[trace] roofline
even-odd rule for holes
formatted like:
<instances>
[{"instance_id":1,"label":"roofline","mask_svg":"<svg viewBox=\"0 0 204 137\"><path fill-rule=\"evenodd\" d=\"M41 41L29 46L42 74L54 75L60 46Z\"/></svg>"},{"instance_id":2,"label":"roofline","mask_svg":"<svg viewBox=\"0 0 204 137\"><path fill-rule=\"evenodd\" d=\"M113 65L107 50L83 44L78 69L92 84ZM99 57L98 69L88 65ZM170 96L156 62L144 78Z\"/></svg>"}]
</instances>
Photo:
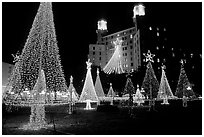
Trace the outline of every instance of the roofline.
<instances>
[{"instance_id":1,"label":"roofline","mask_svg":"<svg viewBox=\"0 0 204 137\"><path fill-rule=\"evenodd\" d=\"M102 37L103 38L104 38L117 34L125 31L130 30L136 27L132 27L118 32L116 32L112 34L110 34L106 36Z\"/></svg>"}]
</instances>

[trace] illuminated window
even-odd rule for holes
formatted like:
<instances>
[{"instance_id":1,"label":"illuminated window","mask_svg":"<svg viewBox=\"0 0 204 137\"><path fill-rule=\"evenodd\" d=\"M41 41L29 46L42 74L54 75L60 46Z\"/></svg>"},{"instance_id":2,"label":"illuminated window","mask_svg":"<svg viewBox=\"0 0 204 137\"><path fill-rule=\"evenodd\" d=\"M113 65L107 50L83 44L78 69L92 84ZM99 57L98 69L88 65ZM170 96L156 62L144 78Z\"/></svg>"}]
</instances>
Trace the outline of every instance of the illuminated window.
<instances>
[{"instance_id":1,"label":"illuminated window","mask_svg":"<svg viewBox=\"0 0 204 137\"><path fill-rule=\"evenodd\" d=\"M164 28L164 31L166 31L166 28Z\"/></svg>"},{"instance_id":2,"label":"illuminated window","mask_svg":"<svg viewBox=\"0 0 204 137\"><path fill-rule=\"evenodd\" d=\"M133 37L131 33L130 37L132 40Z\"/></svg>"},{"instance_id":3,"label":"illuminated window","mask_svg":"<svg viewBox=\"0 0 204 137\"><path fill-rule=\"evenodd\" d=\"M157 32L157 36L159 36L159 32Z\"/></svg>"}]
</instances>

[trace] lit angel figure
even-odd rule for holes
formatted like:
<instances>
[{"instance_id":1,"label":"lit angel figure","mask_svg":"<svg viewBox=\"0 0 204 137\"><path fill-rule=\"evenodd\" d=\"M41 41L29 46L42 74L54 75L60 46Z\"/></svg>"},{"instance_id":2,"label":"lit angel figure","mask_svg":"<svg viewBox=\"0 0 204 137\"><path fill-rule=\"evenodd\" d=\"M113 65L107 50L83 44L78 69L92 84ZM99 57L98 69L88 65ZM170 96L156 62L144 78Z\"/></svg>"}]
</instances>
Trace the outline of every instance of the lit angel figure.
<instances>
[{"instance_id":1,"label":"lit angel figure","mask_svg":"<svg viewBox=\"0 0 204 137\"><path fill-rule=\"evenodd\" d=\"M14 55L15 54L11 54L13 57L14 58L13 63L18 62L20 58L20 54L19 51Z\"/></svg>"},{"instance_id":2,"label":"lit angel figure","mask_svg":"<svg viewBox=\"0 0 204 137\"><path fill-rule=\"evenodd\" d=\"M124 73L124 71L121 64L121 59L122 61L121 56L121 50L122 52L121 48L122 44L123 41L121 39L117 38L114 42L113 40L113 44L115 45L115 50L112 56L109 61L105 66L103 69L104 72L108 74L112 73L114 72L119 74Z\"/></svg>"}]
</instances>

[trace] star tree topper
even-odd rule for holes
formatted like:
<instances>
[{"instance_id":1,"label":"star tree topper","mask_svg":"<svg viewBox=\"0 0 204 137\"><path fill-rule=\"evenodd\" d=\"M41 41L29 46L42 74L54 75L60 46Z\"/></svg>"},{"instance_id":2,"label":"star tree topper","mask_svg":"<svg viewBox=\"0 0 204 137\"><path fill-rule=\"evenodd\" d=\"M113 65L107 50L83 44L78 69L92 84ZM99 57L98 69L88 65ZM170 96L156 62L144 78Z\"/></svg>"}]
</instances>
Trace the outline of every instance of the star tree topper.
<instances>
[{"instance_id":1,"label":"star tree topper","mask_svg":"<svg viewBox=\"0 0 204 137\"><path fill-rule=\"evenodd\" d=\"M153 58L155 55L156 54L151 54L150 50L148 50L147 54L143 53L143 54L146 58L145 62L146 61L147 63L149 61L154 62Z\"/></svg>"}]
</instances>

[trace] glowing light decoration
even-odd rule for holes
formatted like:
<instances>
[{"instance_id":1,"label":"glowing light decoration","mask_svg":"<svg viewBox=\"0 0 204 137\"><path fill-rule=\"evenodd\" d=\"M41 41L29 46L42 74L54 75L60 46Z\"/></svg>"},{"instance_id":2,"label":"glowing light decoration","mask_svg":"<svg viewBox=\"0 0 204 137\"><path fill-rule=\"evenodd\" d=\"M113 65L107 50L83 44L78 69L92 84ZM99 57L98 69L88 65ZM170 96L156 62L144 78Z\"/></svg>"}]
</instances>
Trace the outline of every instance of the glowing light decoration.
<instances>
[{"instance_id":1,"label":"glowing light decoration","mask_svg":"<svg viewBox=\"0 0 204 137\"><path fill-rule=\"evenodd\" d=\"M160 61L160 59L158 57L157 60L158 64Z\"/></svg>"},{"instance_id":2,"label":"glowing light decoration","mask_svg":"<svg viewBox=\"0 0 204 137\"><path fill-rule=\"evenodd\" d=\"M39 73L39 76L32 92L31 92L34 97L34 101L31 106L31 110L30 121L31 122L26 125L24 125L22 129L27 130L38 130L47 126L46 122L45 121L45 105L44 107L45 102L45 98L41 98L40 94L42 94L42 92L46 90L45 79L44 71L42 69Z\"/></svg>"},{"instance_id":3,"label":"glowing light decoration","mask_svg":"<svg viewBox=\"0 0 204 137\"><path fill-rule=\"evenodd\" d=\"M142 103L144 103L145 96L142 94L140 88L139 90L139 85L137 85L137 89L135 95L133 99L134 101L133 102L137 103L137 106L141 106Z\"/></svg>"},{"instance_id":4,"label":"glowing light decoration","mask_svg":"<svg viewBox=\"0 0 204 137\"><path fill-rule=\"evenodd\" d=\"M112 83L110 83L110 87L108 92L107 97L114 97L115 95L115 93L112 87Z\"/></svg>"},{"instance_id":5,"label":"glowing light decoration","mask_svg":"<svg viewBox=\"0 0 204 137\"><path fill-rule=\"evenodd\" d=\"M163 99L164 103L163 101L164 104L168 104L168 99L170 99L174 98L174 96L169 85L166 75L164 70L165 68L164 64L162 67L162 74L160 83L159 90L157 97L157 99Z\"/></svg>"},{"instance_id":6,"label":"glowing light decoration","mask_svg":"<svg viewBox=\"0 0 204 137\"><path fill-rule=\"evenodd\" d=\"M92 76L91 73L91 68L92 62L91 64L90 59L88 59L87 63L86 61L87 67L87 72L85 81L82 91L81 95L79 99L80 102L86 102L86 108L84 109L90 109L90 102L98 102L99 99L98 99L95 89L93 82Z\"/></svg>"},{"instance_id":7,"label":"glowing light decoration","mask_svg":"<svg viewBox=\"0 0 204 137\"><path fill-rule=\"evenodd\" d=\"M154 62L153 58L155 55L156 54L151 54L150 50L148 50L147 54L143 53L144 57L145 55L146 60L144 61L148 62L151 61L149 62Z\"/></svg>"},{"instance_id":8,"label":"glowing light decoration","mask_svg":"<svg viewBox=\"0 0 204 137\"><path fill-rule=\"evenodd\" d=\"M38 78L39 70L43 69L46 80L46 93L50 93L52 92L56 93L56 91L65 92L67 89L67 87L62 68L57 43L54 24L52 8L52 4L48 2L40 3L38 11L36 15L31 29L24 47L20 56L16 56L15 66L9 79L7 87L9 87L4 89L10 92L14 92L16 97L11 101L17 103L16 100L21 98L20 94L24 91L25 87L29 89L33 89ZM22 105L21 100L17 104ZM51 99L49 98L48 104Z\"/></svg>"},{"instance_id":9,"label":"glowing light decoration","mask_svg":"<svg viewBox=\"0 0 204 137\"><path fill-rule=\"evenodd\" d=\"M68 91L68 96L70 97L69 101L73 102L73 103L78 101L79 100L79 96L78 93L77 93L75 88L74 87L73 82L73 78L74 77L70 76L70 84L68 89L69 93Z\"/></svg>"},{"instance_id":10,"label":"glowing light decoration","mask_svg":"<svg viewBox=\"0 0 204 137\"><path fill-rule=\"evenodd\" d=\"M127 79L126 84L124 90L124 94L129 94L129 106L132 106L133 104L133 94L135 93L135 89L131 80L130 75L129 73L127 76Z\"/></svg>"},{"instance_id":11,"label":"glowing light decoration","mask_svg":"<svg viewBox=\"0 0 204 137\"><path fill-rule=\"evenodd\" d=\"M99 70L97 67L97 76L95 84L95 87L96 93L99 99L103 99L105 96L102 86L99 74Z\"/></svg>"},{"instance_id":12,"label":"glowing light decoration","mask_svg":"<svg viewBox=\"0 0 204 137\"><path fill-rule=\"evenodd\" d=\"M193 58L193 53L190 54L191 58Z\"/></svg>"},{"instance_id":13,"label":"glowing light decoration","mask_svg":"<svg viewBox=\"0 0 204 137\"><path fill-rule=\"evenodd\" d=\"M145 7L143 5L139 4L139 5L134 6L133 13L134 13L133 18L136 18L136 15L143 16L145 15Z\"/></svg>"},{"instance_id":14,"label":"glowing light decoration","mask_svg":"<svg viewBox=\"0 0 204 137\"><path fill-rule=\"evenodd\" d=\"M195 96L195 93L194 93L190 83L184 69L184 66L185 60L181 60L181 68L178 82L177 87L175 94L177 97L182 98L183 98L183 96L187 97L191 97Z\"/></svg>"},{"instance_id":15,"label":"glowing light decoration","mask_svg":"<svg viewBox=\"0 0 204 137\"><path fill-rule=\"evenodd\" d=\"M108 92L107 97L112 98L110 99L111 101L110 105L113 105L113 101L116 94L115 93L112 87L112 83L110 83L110 87Z\"/></svg>"},{"instance_id":16,"label":"glowing light decoration","mask_svg":"<svg viewBox=\"0 0 204 137\"><path fill-rule=\"evenodd\" d=\"M108 62L103 69L104 72L108 74L115 72L115 73L119 74L124 73L124 71L122 67L121 60L122 62L122 54L121 56L122 52L121 54L122 50L122 43L123 41L121 39L117 38L114 42L113 40L113 44L115 45L115 50L112 56Z\"/></svg>"},{"instance_id":17,"label":"glowing light decoration","mask_svg":"<svg viewBox=\"0 0 204 137\"><path fill-rule=\"evenodd\" d=\"M107 30L107 21L103 20L99 20L101 21L98 21L98 30Z\"/></svg>"},{"instance_id":18,"label":"glowing light decoration","mask_svg":"<svg viewBox=\"0 0 204 137\"><path fill-rule=\"evenodd\" d=\"M152 27L150 25L149 30L152 30Z\"/></svg>"}]
</instances>

